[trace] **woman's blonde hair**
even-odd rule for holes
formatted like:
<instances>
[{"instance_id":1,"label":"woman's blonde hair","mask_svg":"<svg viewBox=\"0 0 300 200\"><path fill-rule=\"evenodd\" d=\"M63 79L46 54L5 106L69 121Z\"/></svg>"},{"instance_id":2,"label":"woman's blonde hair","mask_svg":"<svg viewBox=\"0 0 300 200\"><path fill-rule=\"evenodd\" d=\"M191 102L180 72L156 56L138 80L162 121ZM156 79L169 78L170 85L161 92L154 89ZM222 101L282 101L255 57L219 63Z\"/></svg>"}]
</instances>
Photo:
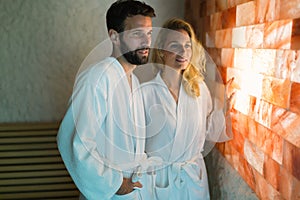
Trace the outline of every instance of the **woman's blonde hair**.
<instances>
[{"instance_id":1,"label":"woman's blonde hair","mask_svg":"<svg viewBox=\"0 0 300 200\"><path fill-rule=\"evenodd\" d=\"M201 44L197 39L195 35L194 31L190 24L182 20L177 18L173 18L165 22L162 28L163 28L158 34L152 54L152 61L156 67L162 70L164 62L162 55L163 46L166 40L166 38L170 30L179 31L177 30L182 30L186 31L191 39L192 45L192 56L189 64L183 73L182 83L183 83L185 90L189 95L196 97L200 96L200 91L199 84L204 78L205 64L206 62L204 49Z\"/></svg>"}]
</instances>

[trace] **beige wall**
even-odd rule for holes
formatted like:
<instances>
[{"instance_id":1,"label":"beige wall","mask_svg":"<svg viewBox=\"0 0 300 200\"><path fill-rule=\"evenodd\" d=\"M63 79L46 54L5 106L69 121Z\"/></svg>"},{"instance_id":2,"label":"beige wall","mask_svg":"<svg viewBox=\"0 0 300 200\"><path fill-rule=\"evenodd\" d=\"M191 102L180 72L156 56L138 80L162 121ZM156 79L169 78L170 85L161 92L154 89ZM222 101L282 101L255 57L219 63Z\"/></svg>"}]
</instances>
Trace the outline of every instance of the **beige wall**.
<instances>
[{"instance_id":1,"label":"beige wall","mask_svg":"<svg viewBox=\"0 0 300 200\"><path fill-rule=\"evenodd\" d=\"M68 99L71 94L74 80L77 71L82 61L95 46L107 38L105 23L105 13L107 9L113 1L111 0L38 0L0 0L0 45L0 122L18 122L57 121L61 119L66 109ZM148 0L144 2L147 2L155 8L157 16L154 20L154 26L159 26L167 18L175 16L183 18L183 12L184 0L164 0L163 2L158 0Z\"/></svg>"}]
</instances>

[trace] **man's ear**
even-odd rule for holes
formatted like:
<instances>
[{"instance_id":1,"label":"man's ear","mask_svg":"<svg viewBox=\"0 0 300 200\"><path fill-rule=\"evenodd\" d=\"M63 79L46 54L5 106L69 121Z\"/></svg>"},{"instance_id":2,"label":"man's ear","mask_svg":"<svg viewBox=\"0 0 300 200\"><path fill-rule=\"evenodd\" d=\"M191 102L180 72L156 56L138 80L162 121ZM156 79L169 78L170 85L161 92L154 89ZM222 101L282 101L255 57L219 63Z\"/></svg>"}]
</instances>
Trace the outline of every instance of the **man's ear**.
<instances>
[{"instance_id":1,"label":"man's ear","mask_svg":"<svg viewBox=\"0 0 300 200\"><path fill-rule=\"evenodd\" d=\"M116 31L112 29L110 29L108 33L111 41L115 44L118 45L119 43L119 33Z\"/></svg>"}]
</instances>

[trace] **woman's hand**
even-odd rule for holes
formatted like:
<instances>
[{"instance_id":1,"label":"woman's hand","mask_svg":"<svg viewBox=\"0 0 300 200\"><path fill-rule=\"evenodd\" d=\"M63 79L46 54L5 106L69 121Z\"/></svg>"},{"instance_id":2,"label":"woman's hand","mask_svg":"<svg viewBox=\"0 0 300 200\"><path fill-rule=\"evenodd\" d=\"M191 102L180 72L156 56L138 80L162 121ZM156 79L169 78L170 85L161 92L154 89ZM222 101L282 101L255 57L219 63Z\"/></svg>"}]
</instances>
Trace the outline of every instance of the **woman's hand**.
<instances>
[{"instance_id":1,"label":"woman's hand","mask_svg":"<svg viewBox=\"0 0 300 200\"><path fill-rule=\"evenodd\" d=\"M235 90L234 90L232 85L234 80L234 77L232 78L228 81L227 82L225 86L225 100L224 113L227 114L233 107L235 100L235 94L236 94Z\"/></svg>"}]
</instances>

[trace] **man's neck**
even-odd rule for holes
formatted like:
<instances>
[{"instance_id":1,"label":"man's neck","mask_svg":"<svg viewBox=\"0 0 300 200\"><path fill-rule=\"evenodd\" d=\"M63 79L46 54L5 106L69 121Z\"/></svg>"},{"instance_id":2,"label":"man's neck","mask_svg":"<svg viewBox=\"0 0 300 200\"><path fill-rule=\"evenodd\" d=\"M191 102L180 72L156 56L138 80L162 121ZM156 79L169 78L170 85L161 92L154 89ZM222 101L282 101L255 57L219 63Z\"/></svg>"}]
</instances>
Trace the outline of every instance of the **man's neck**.
<instances>
[{"instance_id":1,"label":"man's neck","mask_svg":"<svg viewBox=\"0 0 300 200\"><path fill-rule=\"evenodd\" d=\"M131 74L132 72L136 67L136 65L133 65L126 60L123 56L119 57L117 59L122 66L126 74Z\"/></svg>"}]
</instances>

